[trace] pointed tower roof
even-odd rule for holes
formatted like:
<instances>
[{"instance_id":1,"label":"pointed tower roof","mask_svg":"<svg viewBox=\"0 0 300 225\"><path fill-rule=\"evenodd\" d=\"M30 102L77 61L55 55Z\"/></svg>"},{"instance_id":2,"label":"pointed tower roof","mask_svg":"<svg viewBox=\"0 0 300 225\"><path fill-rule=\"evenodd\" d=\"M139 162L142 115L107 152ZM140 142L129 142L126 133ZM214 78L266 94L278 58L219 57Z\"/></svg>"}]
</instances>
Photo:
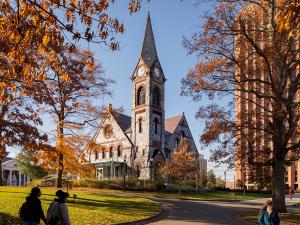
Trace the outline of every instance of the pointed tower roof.
<instances>
[{"instance_id":1,"label":"pointed tower roof","mask_svg":"<svg viewBox=\"0 0 300 225\"><path fill-rule=\"evenodd\" d=\"M141 56L149 68L151 68L152 65L158 57L157 54L154 37L151 22L150 15L148 12L148 15L146 27L145 31L143 44L142 49Z\"/></svg>"}]
</instances>

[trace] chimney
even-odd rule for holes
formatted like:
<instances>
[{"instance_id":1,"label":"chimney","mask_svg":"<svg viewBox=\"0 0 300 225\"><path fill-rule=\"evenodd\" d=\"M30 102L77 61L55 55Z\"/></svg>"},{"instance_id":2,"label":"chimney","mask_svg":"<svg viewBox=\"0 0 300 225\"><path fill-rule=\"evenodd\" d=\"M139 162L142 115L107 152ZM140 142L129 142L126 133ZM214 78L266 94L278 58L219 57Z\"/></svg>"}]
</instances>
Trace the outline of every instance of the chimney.
<instances>
[{"instance_id":1,"label":"chimney","mask_svg":"<svg viewBox=\"0 0 300 225\"><path fill-rule=\"evenodd\" d=\"M106 109L108 112L112 112L113 108L112 109L112 104L108 104L106 108Z\"/></svg>"}]
</instances>

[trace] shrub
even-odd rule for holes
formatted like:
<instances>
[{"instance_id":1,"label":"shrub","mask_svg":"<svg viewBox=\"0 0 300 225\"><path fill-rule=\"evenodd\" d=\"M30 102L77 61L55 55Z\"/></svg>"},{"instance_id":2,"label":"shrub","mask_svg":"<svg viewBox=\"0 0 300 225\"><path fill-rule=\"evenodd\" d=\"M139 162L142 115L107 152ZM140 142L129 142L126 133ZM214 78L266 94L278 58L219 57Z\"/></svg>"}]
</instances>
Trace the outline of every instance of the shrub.
<instances>
[{"instance_id":1,"label":"shrub","mask_svg":"<svg viewBox=\"0 0 300 225\"><path fill-rule=\"evenodd\" d=\"M228 192L232 190L229 188L220 187L216 187L215 190L216 191L227 191Z\"/></svg>"},{"instance_id":2,"label":"shrub","mask_svg":"<svg viewBox=\"0 0 300 225\"><path fill-rule=\"evenodd\" d=\"M183 181L183 185L188 186L195 188L196 185L194 181L189 179L190 180Z\"/></svg>"},{"instance_id":3,"label":"shrub","mask_svg":"<svg viewBox=\"0 0 300 225\"><path fill-rule=\"evenodd\" d=\"M56 184L57 178L49 178L45 179L37 179L33 180L27 184L29 185L27 186L34 187L38 186L41 187L56 187ZM63 180L62 179L63 183L62 184L65 188L67 185L71 188L73 185L74 181L70 181L70 179L67 184L67 181L64 177Z\"/></svg>"},{"instance_id":4,"label":"shrub","mask_svg":"<svg viewBox=\"0 0 300 225\"><path fill-rule=\"evenodd\" d=\"M166 191L175 192L176 190L176 193L179 189L179 185L177 184L168 184L165 189ZM195 191L195 188L190 186L186 185L183 184L181 188L182 191L186 191L191 192Z\"/></svg>"},{"instance_id":5,"label":"shrub","mask_svg":"<svg viewBox=\"0 0 300 225\"><path fill-rule=\"evenodd\" d=\"M76 187L87 187L103 189L107 189L122 190L123 188L123 179L103 180L85 179L81 179L83 180L77 180L73 182L73 186ZM143 191L153 191L157 190L157 184L153 181L147 180L129 179L127 180L126 181L126 190Z\"/></svg>"}]
</instances>

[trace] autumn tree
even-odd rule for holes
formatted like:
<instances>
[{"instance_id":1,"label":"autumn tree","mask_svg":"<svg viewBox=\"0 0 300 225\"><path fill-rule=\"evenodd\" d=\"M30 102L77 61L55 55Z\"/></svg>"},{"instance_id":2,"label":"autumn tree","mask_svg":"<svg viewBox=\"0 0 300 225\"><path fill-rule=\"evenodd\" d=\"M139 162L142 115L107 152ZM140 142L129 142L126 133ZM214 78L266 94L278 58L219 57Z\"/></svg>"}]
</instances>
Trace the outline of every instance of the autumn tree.
<instances>
[{"instance_id":1,"label":"autumn tree","mask_svg":"<svg viewBox=\"0 0 300 225\"><path fill-rule=\"evenodd\" d=\"M87 127L96 126L101 115L102 109L100 104L97 104L97 99L99 102L99 97L105 95L110 95L109 86L112 81L104 78L102 68L100 65L94 62L94 58L92 53L87 51L73 49L66 46L59 56L62 64L58 69L55 65L50 66L45 80L37 83L35 87L39 89L39 94L36 98L45 105L45 111L54 118L57 128L55 138L56 146L54 151L45 151L40 153L43 160L40 162L43 167L58 171L58 177L57 186L62 188L62 177L65 170L77 175L84 171L85 167L84 165L85 159L83 152L83 148L91 138L87 133ZM62 71L63 76L59 76ZM91 169L85 168L91 172Z\"/></svg>"},{"instance_id":2,"label":"autumn tree","mask_svg":"<svg viewBox=\"0 0 300 225\"><path fill-rule=\"evenodd\" d=\"M165 165L161 170L164 175L170 176L174 179L179 183L179 195L181 195L181 188L183 180L187 178L191 178L193 179L195 178L196 164L196 158L195 153L190 150L190 145L188 140L186 139L182 139L179 145L174 151L171 158Z\"/></svg>"},{"instance_id":3,"label":"autumn tree","mask_svg":"<svg viewBox=\"0 0 300 225\"><path fill-rule=\"evenodd\" d=\"M36 126L41 125L42 122L38 115L36 110L32 105L33 101L27 97L24 96L24 94L19 94L7 87L0 93L2 100L0 103L0 172L1 170L1 164L2 160L6 157L8 153L7 149L11 147L15 147L22 146L30 148L43 148L47 146L48 137L40 132ZM2 173L0 173L0 184L3 184Z\"/></svg>"},{"instance_id":4,"label":"autumn tree","mask_svg":"<svg viewBox=\"0 0 300 225\"><path fill-rule=\"evenodd\" d=\"M197 118L206 120L206 126L200 141L205 145L219 146L212 151L212 159L218 163L225 163L231 166L237 166L243 170L254 165L261 169L272 168L272 196L274 207L280 212L286 212L285 199L285 166L289 166L295 161L299 160L300 141L297 135L299 119L299 89L300 85L299 56L299 19L293 19L286 29L282 29L282 15L285 15L285 6L291 2L298 1L262 1L258 0L250 1L223 1L217 4L213 12L206 15L204 28L193 35L192 40L185 40L184 44L187 49L198 56L199 61L183 81L183 95L193 96L194 101L199 101L205 95L212 101L205 106L201 106L197 114ZM291 18L296 18L299 14L296 7L289 7ZM220 98L227 100L219 104L215 98ZM225 102L229 102L226 106Z\"/></svg>"}]
</instances>

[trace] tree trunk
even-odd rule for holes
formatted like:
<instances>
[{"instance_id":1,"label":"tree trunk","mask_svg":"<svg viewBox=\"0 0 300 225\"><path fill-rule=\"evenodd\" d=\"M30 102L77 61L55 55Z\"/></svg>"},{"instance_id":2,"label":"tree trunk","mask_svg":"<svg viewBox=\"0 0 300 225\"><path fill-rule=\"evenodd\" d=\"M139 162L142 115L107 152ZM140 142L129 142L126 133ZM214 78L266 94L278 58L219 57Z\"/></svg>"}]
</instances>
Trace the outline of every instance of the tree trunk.
<instances>
[{"instance_id":1,"label":"tree trunk","mask_svg":"<svg viewBox=\"0 0 300 225\"><path fill-rule=\"evenodd\" d=\"M57 137L58 141L57 140L58 158L58 173L57 184L57 188L62 188L63 184L62 180L64 168L63 157L64 159L63 150L63 121L61 120L59 120L58 125Z\"/></svg>"},{"instance_id":2,"label":"tree trunk","mask_svg":"<svg viewBox=\"0 0 300 225\"><path fill-rule=\"evenodd\" d=\"M0 160L0 186L3 186L4 184L3 177L2 174L3 176L2 169L2 160Z\"/></svg>"},{"instance_id":3,"label":"tree trunk","mask_svg":"<svg viewBox=\"0 0 300 225\"><path fill-rule=\"evenodd\" d=\"M274 128L273 141L273 163L272 167L273 171L272 176L272 195L273 207L279 212L286 212L285 197L285 166L284 162L286 155L284 149L286 146L284 138L285 130L284 116L283 118L284 113L283 106L280 105L277 100L277 104L274 104L273 124Z\"/></svg>"},{"instance_id":4,"label":"tree trunk","mask_svg":"<svg viewBox=\"0 0 300 225\"><path fill-rule=\"evenodd\" d=\"M285 203L285 170L284 161L282 160L275 160L275 162L273 166L272 187L272 198L274 209L278 211L279 212L285 212L287 211Z\"/></svg>"},{"instance_id":5,"label":"tree trunk","mask_svg":"<svg viewBox=\"0 0 300 225\"><path fill-rule=\"evenodd\" d=\"M182 182L180 180L179 185L179 196L181 196L181 188Z\"/></svg>"},{"instance_id":6,"label":"tree trunk","mask_svg":"<svg viewBox=\"0 0 300 225\"><path fill-rule=\"evenodd\" d=\"M6 149L5 146L1 145L3 146L0 145L0 186L3 186L4 185L3 174L2 167L2 163L5 158L7 155ZM0 140L1 142L1 138Z\"/></svg>"},{"instance_id":7,"label":"tree trunk","mask_svg":"<svg viewBox=\"0 0 300 225\"><path fill-rule=\"evenodd\" d=\"M63 184L62 185L63 181L62 183L63 169L64 168L63 161L63 154L61 151L59 154L59 164L58 173L57 184L57 188L62 188Z\"/></svg>"}]
</instances>

